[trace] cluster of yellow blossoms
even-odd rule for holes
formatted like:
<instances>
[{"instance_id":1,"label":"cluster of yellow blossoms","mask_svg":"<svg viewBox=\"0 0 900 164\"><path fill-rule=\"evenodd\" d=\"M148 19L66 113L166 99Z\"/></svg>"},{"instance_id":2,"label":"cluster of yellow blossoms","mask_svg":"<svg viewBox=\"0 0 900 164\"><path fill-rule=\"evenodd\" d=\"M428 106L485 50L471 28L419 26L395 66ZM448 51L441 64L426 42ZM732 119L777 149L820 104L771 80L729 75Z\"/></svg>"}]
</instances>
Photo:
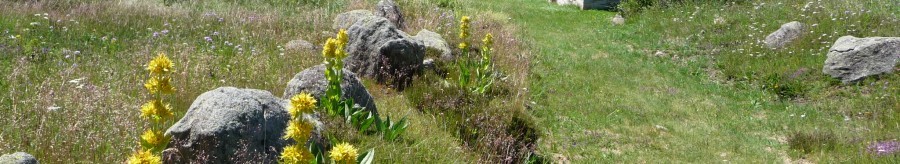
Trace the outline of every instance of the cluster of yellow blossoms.
<instances>
[{"instance_id":1,"label":"cluster of yellow blossoms","mask_svg":"<svg viewBox=\"0 0 900 164\"><path fill-rule=\"evenodd\" d=\"M352 164L356 162L358 156L357 149L351 145L347 143L342 143L337 145L330 151L329 157L333 160L335 164Z\"/></svg>"},{"instance_id":2,"label":"cluster of yellow blossoms","mask_svg":"<svg viewBox=\"0 0 900 164\"><path fill-rule=\"evenodd\" d=\"M312 155L309 150L302 146L308 140L313 129L313 126L308 122L304 121L302 117L304 113L313 113L317 101L309 93L301 93L290 98L290 106L288 111L291 117L283 137L285 139L291 139L295 141L296 144L285 147L281 155L281 163L293 164L300 163L308 163L308 161L312 159Z\"/></svg>"},{"instance_id":3,"label":"cluster of yellow blossoms","mask_svg":"<svg viewBox=\"0 0 900 164\"><path fill-rule=\"evenodd\" d=\"M174 116L171 105L164 103L162 98L162 94L171 94L175 92L175 88L171 84L171 76L174 71L173 67L173 63L165 54L161 53L158 56L151 60L146 69L149 73L150 79L143 85L152 96L154 98L141 106L141 118L151 121L151 127L140 136L142 149L133 154L127 161L130 164L155 164L162 163L161 159L156 153L167 145L168 137L164 135L160 128L164 127L163 122L171 121Z\"/></svg>"},{"instance_id":4,"label":"cluster of yellow blossoms","mask_svg":"<svg viewBox=\"0 0 900 164\"><path fill-rule=\"evenodd\" d=\"M468 47L467 40L468 39L470 34L469 30L470 26L470 17L468 16L463 16L460 21L459 34L459 38L461 42L458 46L462 51L466 51Z\"/></svg>"}]
</instances>

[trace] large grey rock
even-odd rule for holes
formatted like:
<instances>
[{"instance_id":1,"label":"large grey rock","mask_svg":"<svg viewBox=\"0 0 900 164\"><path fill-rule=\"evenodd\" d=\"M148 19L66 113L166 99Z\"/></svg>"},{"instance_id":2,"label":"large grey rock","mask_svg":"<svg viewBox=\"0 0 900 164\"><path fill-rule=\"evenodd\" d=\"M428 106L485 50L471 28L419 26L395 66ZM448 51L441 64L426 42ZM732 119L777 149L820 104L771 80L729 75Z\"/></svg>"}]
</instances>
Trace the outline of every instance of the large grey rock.
<instances>
[{"instance_id":1,"label":"large grey rock","mask_svg":"<svg viewBox=\"0 0 900 164\"><path fill-rule=\"evenodd\" d=\"M359 20L363 18L370 17L374 16L374 15L371 11L365 10L354 10L348 12L342 13L336 16L333 23L332 28L336 30L343 29L348 29Z\"/></svg>"},{"instance_id":2,"label":"large grey rock","mask_svg":"<svg viewBox=\"0 0 900 164\"><path fill-rule=\"evenodd\" d=\"M184 117L166 131L166 134L172 136L168 149L164 151L163 156L166 163L276 163L281 150L293 141L281 139L290 117L286 110L288 102L273 95L266 91L251 89L241 89L230 87L222 87L202 94L194 101ZM322 142L324 137L320 136L323 125L310 115L305 115L306 120L314 122L316 128L311 137Z\"/></svg>"},{"instance_id":3,"label":"large grey rock","mask_svg":"<svg viewBox=\"0 0 900 164\"><path fill-rule=\"evenodd\" d=\"M37 164L39 163L34 156L24 152L14 152L16 153L8 154L0 156L0 164Z\"/></svg>"},{"instance_id":4,"label":"large grey rock","mask_svg":"<svg viewBox=\"0 0 900 164\"><path fill-rule=\"evenodd\" d=\"M797 21L793 21L782 25L779 30L776 31L767 36L764 41L765 45L770 48L781 48L799 38L804 34L805 25Z\"/></svg>"},{"instance_id":5,"label":"large grey rock","mask_svg":"<svg viewBox=\"0 0 900 164\"><path fill-rule=\"evenodd\" d=\"M607 10L611 10L616 9L617 6L620 2L620 0L548 0L549 2L556 3L560 5L575 5L579 7L583 10L594 9Z\"/></svg>"},{"instance_id":6,"label":"large grey rock","mask_svg":"<svg viewBox=\"0 0 900 164\"><path fill-rule=\"evenodd\" d=\"M399 8L394 1L390 0L381 0L376 4L374 15L386 18L391 22L397 27L401 29L404 29L405 27L403 15L401 12Z\"/></svg>"},{"instance_id":7,"label":"large grey rock","mask_svg":"<svg viewBox=\"0 0 900 164\"><path fill-rule=\"evenodd\" d=\"M325 66L321 64L302 71L298 73L289 81L282 97L287 100L303 91L312 95L320 102L324 95L327 88L328 81L325 77ZM345 69L343 72L343 76L341 86L342 93L341 97L344 99L353 99L356 106L364 107L373 114L377 116L377 109L373 98L364 86L353 72L350 72Z\"/></svg>"},{"instance_id":8,"label":"large grey rock","mask_svg":"<svg viewBox=\"0 0 900 164\"><path fill-rule=\"evenodd\" d=\"M858 81L870 76L892 73L900 57L900 37L882 37L858 38L851 36L843 36L836 41L829 51L824 65L823 72L834 78L840 79L844 83L849 83Z\"/></svg>"},{"instance_id":9,"label":"large grey rock","mask_svg":"<svg viewBox=\"0 0 900 164\"><path fill-rule=\"evenodd\" d=\"M424 30L419 31L417 35L412 38L417 40L422 41L428 53L433 53L438 54L441 59L446 60L450 60L454 58L449 44L444 40L440 34L428 30L422 29Z\"/></svg>"},{"instance_id":10,"label":"large grey rock","mask_svg":"<svg viewBox=\"0 0 900 164\"><path fill-rule=\"evenodd\" d=\"M382 17L373 16L361 18L348 29L349 41L346 50L349 56L344 59L346 68L360 76L373 78L380 83L389 84L393 87L401 90L411 83L413 75L417 74L423 61L425 52L425 47L422 41L415 40L409 35L393 26L388 20Z\"/></svg>"}]
</instances>

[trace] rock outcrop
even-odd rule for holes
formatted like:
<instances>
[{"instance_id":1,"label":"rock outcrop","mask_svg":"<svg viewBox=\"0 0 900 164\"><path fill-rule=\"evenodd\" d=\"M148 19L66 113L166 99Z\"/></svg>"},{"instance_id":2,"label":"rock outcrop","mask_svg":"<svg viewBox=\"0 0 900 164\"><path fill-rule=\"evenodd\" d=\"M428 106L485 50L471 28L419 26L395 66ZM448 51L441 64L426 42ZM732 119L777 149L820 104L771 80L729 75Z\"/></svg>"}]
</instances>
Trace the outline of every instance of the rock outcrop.
<instances>
[{"instance_id":1,"label":"rock outcrop","mask_svg":"<svg viewBox=\"0 0 900 164\"><path fill-rule=\"evenodd\" d=\"M332 28L336 30L343 29L348 29L359 20L365 18L375 16L371 11L365 10L354 10L348 12L342 13L336 16L333 23Z\"/></svg>"},{"instance_id":2,"label":"rock outcrop","mask_svg":"<svg viewBox=\"0 0 900 164\"><path fill-rule=\"evenodd\" d=\"M395 25L398 29L405 29L405 24L403 15L398 6L393 0L381 0L376 5L374 14L377 16L383 17L387 19Z\"/></svg>"},{"instance_id":3,"label":"rock outcrop","mask_svg":"<svg viewBox=\"0 0 900 164\"><path fill-rule=\"evenodd\" d=\"M454 58L449 44L443 38L440 34L428 30L422 29L424 30L419 31L417 35L413 37L413 38L422 42L426 48L426 54L435 54L443 60L451 60Z\"/></svg>"},{"instance_id":4,"label":"rock outcrop","mask_svg":"<svg viewBox=\"0 0 900 164\"><path fill-rule=\"evenodd\" d=\"M297 73L288 83L283 95L283 99L289 99L295 95L304 92L311 94L320 102L325 94L328 82L325 76L325 65L318 65ZM377 109L373 98L365 87L360 81L355 74L346 70L343 70L343 76L341 85L342 93L341 97L344 99L352 99L357 106L365 108L376 116L378 115Z\"/></svg>"},{"instance_id":5,"label":"rock outcrop","mask_svg":"<svg viewBox=\"0 0 900 164\"><path fill-rule=\"evenodd\" d=\"M166 134L172 136L168 149L164 150L163 157L166 163L276 163L281 149L293 141L281 139L290 117L286 110L288 102L273 95L266 91L251 89L241 89L230 87L222 87L202 94L194 101L184 117L166 131ZM324 137L320 136L323 125L310 115L305 115L306 120L313 122L316 128L313 132L311 140L324 141Z\"/></svg>"},{"instance_id":6,"label":"rock outcrop","mask_svg":"<svg viewBox=\"0 0 900 164\"><path fill-rule=\"evenodd\" d=\"M376 16L371 16L358 19L348 30L349 40L346 50L349 55L344 60L345 64L344 67L360 76L373 78L380 83L388 84L397 89L402 89L411 83L412 77L420 71L422 63L424 59L425 47L422 42L414 39L410 36L397 28L385 18Z\"/></svg>"},{"instance_id":7,"label":"rock outcrop","mask_svg":"<svg viewBox=\"0 0 900 164\"><path fill-rule=\"evenodd\" d=\"M870 76L892 73L900 59L900 37L882 37L858 38L851 36L843 36L837 40L830 49L824 64L823 72L834 78L841 80L844 83L850 83L858 81Z\"/></svg>"}]
</instances>

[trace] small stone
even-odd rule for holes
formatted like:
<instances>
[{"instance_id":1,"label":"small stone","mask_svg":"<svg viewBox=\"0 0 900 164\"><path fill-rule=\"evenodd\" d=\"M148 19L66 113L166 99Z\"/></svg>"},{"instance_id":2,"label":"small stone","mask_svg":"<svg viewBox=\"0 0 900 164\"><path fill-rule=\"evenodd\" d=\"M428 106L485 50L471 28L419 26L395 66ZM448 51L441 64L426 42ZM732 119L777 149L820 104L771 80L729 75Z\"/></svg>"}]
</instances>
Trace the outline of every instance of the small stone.
<instances>
[{"instance_id":1,"label":"small stone","mask_svg":"<svg viewBox=\"0 0 900 164\"><path fill-rule=\"evenodd\" d=\"M766 37L764 42L767 47L775 49L783 47L791 43L800 37L804 34L805 25L796 21L794 21L789 23L783 24L780 29L772 33Z\"/></svg>"},{"instance_id":2,"label":"small stone","mask_svg":"<svg viewBox=\"0 0 900 164\"><path fill-rule=\"evenodd\" d=\"M285 44L285 50L292 51L293 51L314 50L315 46L311 43L307 41L300 39L296 39L298 40L292 40Z\"/></svg>"},{"instance_id":3,"label":"small stone","mask_svg":"<svg viewBox=\"0 0 900 164\"><path fill-rule=\"evenodd\" d=\"M625 24L625 20L620 14L616 14L618 15L615 15L615 17L611 19L611 20L614 25L623 25Z\"/></svg>"}]
</instances>

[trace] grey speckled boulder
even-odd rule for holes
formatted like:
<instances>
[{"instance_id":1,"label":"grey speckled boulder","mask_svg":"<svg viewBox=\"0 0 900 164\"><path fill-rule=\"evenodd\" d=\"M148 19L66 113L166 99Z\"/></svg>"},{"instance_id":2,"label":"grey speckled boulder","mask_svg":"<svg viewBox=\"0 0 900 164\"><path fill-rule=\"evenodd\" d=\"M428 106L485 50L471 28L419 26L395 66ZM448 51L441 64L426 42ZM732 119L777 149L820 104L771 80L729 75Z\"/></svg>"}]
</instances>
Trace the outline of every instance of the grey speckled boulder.
<instances>
[{"instance_id":1,"label":"grey speckled boulder","mask_svg":"<svg viewBox=\"0 0 900 164\"><path fill-rule=\"evenodd\" d=\"M900 37L882 37L858 38L851 36L843 36L836 41L829 51L824 65L823 72L834 78L839 79L844 83L852 83L863 79L869 76L892 73L900 57Z\"/></svg>"},{"instance_id":2,"label":"grey speckled boulder","mask_svg":"<svg viewBox=\"0 0 900 164\"><path fill-rule=\"evenodd\" d=\"M289 99L295 95L304 92L311 94L320 102L325 93L327 86L327 80L324 75L325 67L324 65L320 64L297 73L288 83L283 95L283 99ZM373 98L354 73L344 70L343 71L343 77L341 85L343 99L352 99L357 106L365 108L377 116L378 112Z\"/></svg>"},{"instance_id":3,"label":"grey speckled boulder","mask_svg":"<svg viewBox=\"0 0 900 164\"><path fill-rule=\"evenodd\" d=\"M8 154L0 156L0 164L37 164L39 163L34 156L31 155L27 153L21 152L15 152L17 153Z\"/></svg>"},{"instance_id":4,"label":"grey speckled boulder","mask_svg":"<svg viewBox=\"0 0 900 164\"><path fill-rule=\"evenodd\" d=\"M765 45L770 48L781 48L789 44L800 37L804 34L804 28L805 30L804 24L794 21L782 25L779 30L776 31L767 36L764 41Z\"/></svg>"},{"instance_id":5,"label":"grey speckled boulder","mask_svg":"<svg viewBox=\"0 0 900 164\"><path fill-rule=\"evenodd\" d=\"M266 91L251 89L241 89L230 87L222 87L202 94L195 100L183 118L167 130L166 134L173 136L168 149L164 151L163 157L166 163L276 163L281 150L292 142L281 138L290 116L286 111L287 101L274 96ZM322 128L321 123L314 121L317 128L312 136L319 139L324 138L317 135ZM312 116L306 115L307 120L315 120Z\"/></svg>"},{"instance_id":6,"label":"grey speckled boulder","mask_svg":"<svg viewBox=\"0 0 900 164\"><path fill-rule=\"evenodd\" d=\"M373 16L360 19L348 29L349 41L346 50L349 56L344 59L345 64L344 67L360 76L365 77L373 78L380 83L389 85L400 90L411 83L412 77L421 70L421 65L424 59L425 47L422 42L414 39L409 35L393 26L388 20L382 17Z\"/></svg>"},{"instance_id":7,"label":"grey speckled boulder","mask_svg":"<svg viewBox=\"0 0 900 164\"><path fill-rule=\"evenodd\" d=\"M440 34L428 30L422 29L424 30L419 31L417 35L412 38L423 42L423 43L426 48L426 52L436 54L443 60L452 60L453 58L450 46L442 37Z\"/></svg>"},{"instance_id":8,"label":"grey speckled boulder","mask_svg":"<svg viewBox=\"0 0 900 164\"><path fill-rule=\"evenodd\" d=\"M386 18L396 26L397 28L404 29L405 27L403 15L400 10L399 8L394 1L390 0L381 0L376 4L374 15Z\"/></svg>"},{"instance_id":9,"label":"grey speckled boulder","mask_svg":"<svg viewBox=\"0 0 900 164\"><path fill-rule=\"evenodd\" d=\"M371 17L375 15L370 11L366 10L354 10L348 12L342 13L336 16L333 23L332 28L336 30L343 29L348 29L355 23L362 18Z\"/></svg>"}]
</instances>

